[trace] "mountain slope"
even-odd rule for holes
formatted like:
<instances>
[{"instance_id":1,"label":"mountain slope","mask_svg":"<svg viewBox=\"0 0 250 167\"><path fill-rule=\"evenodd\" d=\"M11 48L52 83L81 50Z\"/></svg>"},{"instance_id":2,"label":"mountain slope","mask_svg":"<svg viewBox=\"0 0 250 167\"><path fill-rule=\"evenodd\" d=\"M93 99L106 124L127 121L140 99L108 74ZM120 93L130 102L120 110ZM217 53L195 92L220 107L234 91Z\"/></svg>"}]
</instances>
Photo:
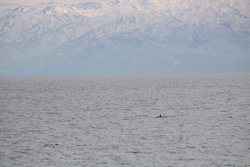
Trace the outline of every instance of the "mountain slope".
<instances>
[{"instance_id":1,"label":"mountain slope","mask_svg":"<svg viewBox=\"0 0 250 167\"><path fill-rule=\"evenodd\" d=\"M212 0L204 2L193 0L164 1L160 0L115 0L106 2L92 1L85 1L81 4L71 5L52 3L44 3L33 6L22 6L4 13L0 19L0 75L30 74L34 75L38 74L45 75L49 72L56 75L72 74L131 73L147 73L192 72L235 71L249 71L250 54L250 2L243 0L222 0L218 1Z\"/></svg>"}]
</instances>

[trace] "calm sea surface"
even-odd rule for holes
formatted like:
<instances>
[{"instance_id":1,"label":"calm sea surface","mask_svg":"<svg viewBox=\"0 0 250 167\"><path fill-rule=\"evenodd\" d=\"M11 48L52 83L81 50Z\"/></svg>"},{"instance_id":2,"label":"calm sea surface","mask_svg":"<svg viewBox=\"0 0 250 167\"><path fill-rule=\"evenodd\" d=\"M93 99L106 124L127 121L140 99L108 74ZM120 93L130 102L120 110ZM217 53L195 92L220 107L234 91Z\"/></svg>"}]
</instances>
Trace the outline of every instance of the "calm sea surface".
<instances>
[{"instance_id":1,"label":"calm sea surface","mask_svg":"<svg viewBox=\"0 0 250 167\"><path fill-rule=\"evenodd\" d=\"M27 78L0 78L0 167L45 167L49 166L56 167L86 166L91 167L102 166L106 167L119 166L153 167L180 166L197 167L204 166L237 166L241 167L250 166L250 74L242 74L196 75L182 75L103 77ZM161 114L162 118L155 118Z\"/></svg>"}]
</instances>

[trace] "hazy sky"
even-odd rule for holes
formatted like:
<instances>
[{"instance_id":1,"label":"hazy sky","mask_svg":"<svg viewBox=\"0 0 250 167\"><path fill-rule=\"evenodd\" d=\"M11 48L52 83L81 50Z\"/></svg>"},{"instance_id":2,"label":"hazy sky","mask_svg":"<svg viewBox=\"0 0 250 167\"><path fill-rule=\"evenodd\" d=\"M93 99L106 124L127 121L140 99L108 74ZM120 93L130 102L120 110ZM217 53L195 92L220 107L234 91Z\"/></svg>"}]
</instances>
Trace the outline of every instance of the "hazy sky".
<instances>
[{"instance_id":1,"label":"hazy sky","mask_svg":"<svg viewBox=\"0 0 250 167\"><path fill-rule=\"evenodd\" d=\"M8 9L14 8L21 5L28 5L37 4L43 2L48 2L51 0L0 0L0 12L4 11ZM85 0L72 0L70 1L66 0L52 0L52 2L63 3L71 4L83 2Z\"/></svg>"}]
</instances>

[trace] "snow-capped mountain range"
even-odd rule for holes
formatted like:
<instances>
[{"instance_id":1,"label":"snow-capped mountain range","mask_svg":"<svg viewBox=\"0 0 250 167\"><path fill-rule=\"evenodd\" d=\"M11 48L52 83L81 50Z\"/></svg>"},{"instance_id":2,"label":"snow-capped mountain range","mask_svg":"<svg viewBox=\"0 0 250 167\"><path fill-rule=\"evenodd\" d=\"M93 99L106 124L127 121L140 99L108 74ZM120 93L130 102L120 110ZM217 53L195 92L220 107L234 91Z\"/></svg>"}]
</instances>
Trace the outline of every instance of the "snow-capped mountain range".
<instances>
[{"instance_id":1,"label":"snow-capped mountain range","mask_svg":"<svg viewBox=\"0 0 250 167\"><path fill-rule=\"evenodd\" d=\"M0 75L12 75L20 73L33 74L45 74L49 72L56 74L89 74L112 73L157 73L195 71L215 71L220 68L225 71L236 69L249 71L250 53L250 3L246 0L209 0L205 1L193 0L129 0L91 1L86 0L79 4L73 4L43 3L32 6L23 6L1 13L0 24Z\"/></svg>"}]
</instances>

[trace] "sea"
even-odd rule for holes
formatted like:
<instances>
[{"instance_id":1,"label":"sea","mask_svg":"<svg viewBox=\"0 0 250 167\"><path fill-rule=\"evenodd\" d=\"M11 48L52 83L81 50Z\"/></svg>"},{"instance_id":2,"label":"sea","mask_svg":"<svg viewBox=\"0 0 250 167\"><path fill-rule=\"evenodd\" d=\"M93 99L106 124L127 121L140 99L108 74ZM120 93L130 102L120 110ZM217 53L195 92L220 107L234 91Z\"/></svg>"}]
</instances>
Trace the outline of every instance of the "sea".
<instances>
[{"instance_id":1,"label":"sea","mask_svg":"<svg viewBox=\"0 0 250 167\"><path fill-rule=\"evenodd\" d=\"M0 77L0 167L7 167L136 167L250 167L250 73L229 73L227 74L152 75L102 76L52 77Z\"/></svg>"}]
</instances>

